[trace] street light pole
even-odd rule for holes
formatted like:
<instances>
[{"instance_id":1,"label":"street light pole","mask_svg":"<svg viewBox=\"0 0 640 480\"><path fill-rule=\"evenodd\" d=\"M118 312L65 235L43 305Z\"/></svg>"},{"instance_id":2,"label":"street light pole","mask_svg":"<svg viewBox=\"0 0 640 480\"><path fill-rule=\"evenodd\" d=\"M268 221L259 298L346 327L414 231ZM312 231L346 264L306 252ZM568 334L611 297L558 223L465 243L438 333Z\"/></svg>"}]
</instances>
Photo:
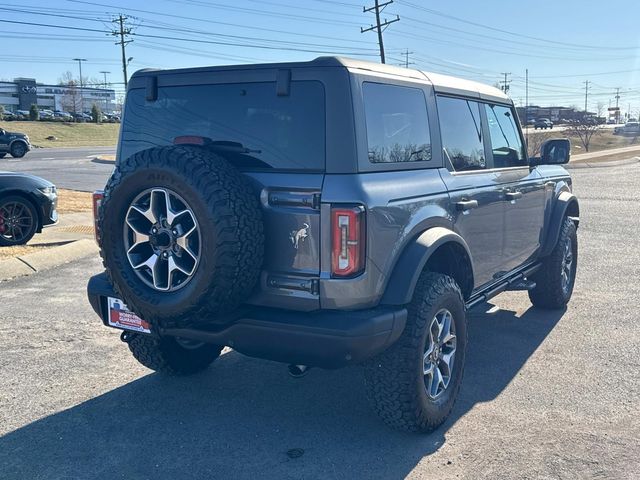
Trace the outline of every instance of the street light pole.
<instances>
[{"instance_id":1,"label":"street light pole","mask_svg":"<svg viewBox=\"0 0 640 480\"><path fill-rule=\"evenodd\" d=\"M78 62L79 66L80 84L80 100L81 113L83 110L83 87L82 66L82 62L88 61L86 60L88 59L81 58L74 58L73 60Z\"/></svg>"},{"instance_id":2,"label":"street light pole","mask_svg":"<svg viewBox=\"0 0 640 480\"><path fill-rule=\"evenodd\" d=\"M104 76L104 85L105 91L107 88L107 79L106 75L112 73L109 71L101 71L98 73L102 73ZM105 111L107 110L108 106L108 96L105 96Z\"/></svg>"}]
</instances>

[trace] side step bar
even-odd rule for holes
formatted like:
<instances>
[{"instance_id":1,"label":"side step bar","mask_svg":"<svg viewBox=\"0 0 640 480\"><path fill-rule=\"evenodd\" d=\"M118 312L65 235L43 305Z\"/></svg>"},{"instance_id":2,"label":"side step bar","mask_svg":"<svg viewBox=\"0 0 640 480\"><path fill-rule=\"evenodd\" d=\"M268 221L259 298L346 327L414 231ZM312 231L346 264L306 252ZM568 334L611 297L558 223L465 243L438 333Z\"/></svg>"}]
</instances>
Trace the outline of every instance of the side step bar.
<instances>
[{"instance_id":1,"label":"side step bar","mask_svg":"<svg viewBox=\"0 0 640 480\"><path fill-rule=\"evenodd\" d=\"M541 264L537 263L505 279L498 284L492 287L488 290L472 296L466 303L467 310L471 309L476 306L488 300L505 291L509 291L530 290L536 287L535 282L528 280L528 277L534 274L541 268Z\"/></svg>"}]
</instances>

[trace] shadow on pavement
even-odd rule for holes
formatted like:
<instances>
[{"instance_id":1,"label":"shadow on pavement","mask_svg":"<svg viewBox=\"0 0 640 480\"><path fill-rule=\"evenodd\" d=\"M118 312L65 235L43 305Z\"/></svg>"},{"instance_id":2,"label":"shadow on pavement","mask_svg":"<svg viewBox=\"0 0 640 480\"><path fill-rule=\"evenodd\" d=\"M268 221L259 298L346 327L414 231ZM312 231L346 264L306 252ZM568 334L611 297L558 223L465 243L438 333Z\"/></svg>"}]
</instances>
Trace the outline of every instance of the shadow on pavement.
<instances>
[{"instance_id":1,"label":"shadow on pavement","mask_svg":"<svg viewBox=\"0 0 640 480\"><path fill-rule=\"evenodd\" d=\"M150 374L76 406L36 421L0 438L0 478L110 478L359 478L404 478L425 457L444 445L447 431L476 404L497 398L565 313L530 309L518 318L514 312L496 309L495 313L485 313L492 305L486 304L471 313L469 321L470 344L463 388L451 418L435 433L423 436L392 431L379 421L366 402L359 367L330 372L314 369L303 379L290 379L283 365L250 359L233 352L223 355L208 372L187 378L170 378ZM304 449L304 455L291 459L286 453L292 449ZM129 354L122 345L122 355Z\"/></svg>"}]
</instances>

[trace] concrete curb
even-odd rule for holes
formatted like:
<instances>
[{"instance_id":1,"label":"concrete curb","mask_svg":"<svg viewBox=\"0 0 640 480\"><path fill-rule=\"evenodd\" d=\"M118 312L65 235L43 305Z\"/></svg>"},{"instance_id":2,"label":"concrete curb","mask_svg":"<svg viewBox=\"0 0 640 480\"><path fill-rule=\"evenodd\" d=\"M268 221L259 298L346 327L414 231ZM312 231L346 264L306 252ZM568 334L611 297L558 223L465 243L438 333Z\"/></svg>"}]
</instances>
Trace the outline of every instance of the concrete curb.
<instances>
[{"instance_id":1,"label":"concrete curb","mask_svg":"<svg viewBox=\"0 0 640 480\"><path fill-rule=\"evenodd\" d=\"M81 239L58 246L12 258L0 261L0 282L6 281L14 278L32 274L44 270L50 269L90 255L97 253L98 248L93 240L85 239Z\"/></svg>"},{"instance_id":2,"label":"concrete curb","mask_svg":"<svg viewBox=\"0 0 640 480\"><path fill-rule=\"evenodd\" d=\"M105 164L115 164L115 160L103 159L99 157L94 157L91 161L92 163Z\"/></svg>"},{"instance_id":3,"label":"concrete curb","mask_svg":"<svg viewBox=\"0 0 640 480\"><path fill-rule=\"evenodd\" d=\"M634 157L634 158L622 160L617 160L606 162L588 162L588 161L576 163L570 163L564 166L569 169L598 168L618 166L628 165L638 163L640 162L640 157Z\"/></svg>"}]
</instances>

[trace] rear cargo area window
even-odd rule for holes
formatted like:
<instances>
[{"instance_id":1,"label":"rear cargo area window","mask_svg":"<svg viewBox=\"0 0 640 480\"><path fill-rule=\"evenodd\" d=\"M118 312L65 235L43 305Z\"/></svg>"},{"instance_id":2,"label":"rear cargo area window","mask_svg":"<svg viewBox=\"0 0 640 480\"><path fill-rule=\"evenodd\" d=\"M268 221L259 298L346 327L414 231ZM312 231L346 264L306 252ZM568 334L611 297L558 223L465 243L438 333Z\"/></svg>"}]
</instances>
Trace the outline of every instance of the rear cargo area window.
<instances>
[{"instance_id":1,"label":"rear cargo area window","mask_svg":"<svg viewBox=\"0 0 640 480\"><path fill-rule=\"evenodd\" d=\"M156 101L146 101L144 89L135 89L128 92L122 128L120 157L125 158L139 151L156 146L171 145L177 136L198 136L210 139L214 149L219 148L220 152L239 168L255 169L323 170L325 165L325 97L322 83L315 81L293 81L288 96L277 96L276 82L222 84L208 85L160 87Z\"/></svg>"},{"instance_id":2,"label":"rear cargo area window","mask_svg":"<svg viewBox=\"0 0 640 480\"><path fill-rule=\"evenodd\" d=\"M426 161L431 160L431 144L425 95L420 89L384 84L366 82L363 85L363 95L366 123L369 160L373 163L388 163Z\"/></svg>"}]
</instances>

